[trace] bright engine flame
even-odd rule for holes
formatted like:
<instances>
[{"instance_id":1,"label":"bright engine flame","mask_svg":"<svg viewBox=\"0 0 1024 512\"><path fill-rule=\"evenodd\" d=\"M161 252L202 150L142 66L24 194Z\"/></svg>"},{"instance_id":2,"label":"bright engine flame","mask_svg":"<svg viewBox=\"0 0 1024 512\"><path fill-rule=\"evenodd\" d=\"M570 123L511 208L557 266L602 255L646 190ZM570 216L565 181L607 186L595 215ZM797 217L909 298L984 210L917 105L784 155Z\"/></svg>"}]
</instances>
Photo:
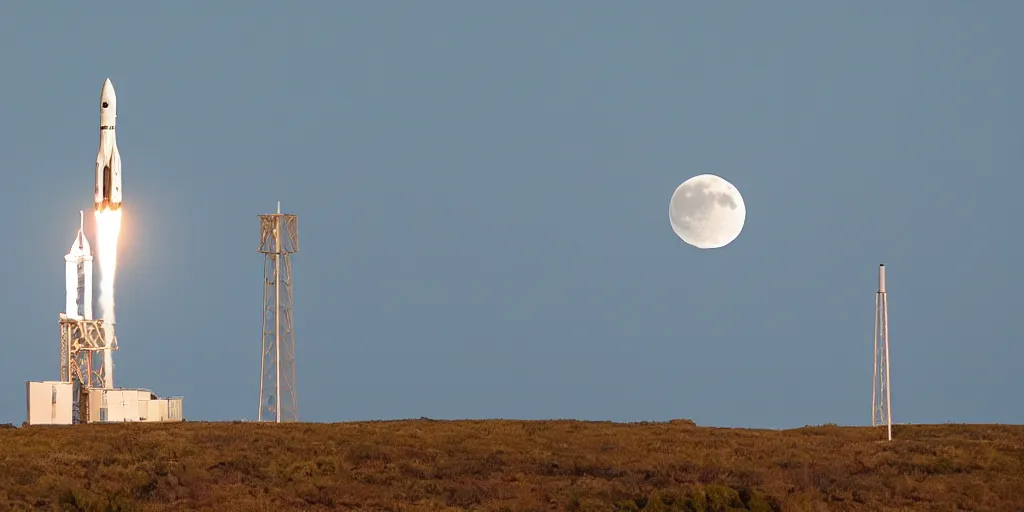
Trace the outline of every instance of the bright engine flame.
<instances>
[{"instance_id":1,"label":"bright engine flame","mask_svg":"<svg viewBox=\"0 0 1024 512\"><path fill-rule=\"evenodd\" d=\"M95 211L97 248L98 255L97 259L100 269L99 296L99 305L104 323L108 327L104 330L106 344L110 346L113 331L112 327L115 322L114 307L114 285L116 272L118 239L121 225L121 210L106 210Z\"/></svg>"}]
</instances>

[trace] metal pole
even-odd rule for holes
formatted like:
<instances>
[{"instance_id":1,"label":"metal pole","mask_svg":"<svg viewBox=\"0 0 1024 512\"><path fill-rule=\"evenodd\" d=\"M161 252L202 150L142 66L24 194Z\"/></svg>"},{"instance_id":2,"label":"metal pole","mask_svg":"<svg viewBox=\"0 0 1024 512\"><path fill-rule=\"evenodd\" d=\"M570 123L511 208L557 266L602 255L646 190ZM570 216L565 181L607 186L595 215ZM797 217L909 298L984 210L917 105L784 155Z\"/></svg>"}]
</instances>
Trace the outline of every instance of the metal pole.
<instances>
[{"instance_id":1,"label":"metal pole","mask_svg":"<svg viewBox=\"0 0 1024 512\"><path fill-rule=\"evenodd\" d=\"M885 370L886 374L886 400L888 428L888 441L892 440L891 400L890 364L890 360L888 330L887 307L887 297L883 297L883 308L885 312L884 334L885 342L885 358L886 366Z\"/></svg>"},{"instance_id":2,"label":"metal pole","mask_svg":"<svg viewBox=\"0 0 1024 512\"><path fill-rule=\"evenodd\" d=\"M276 379L275 408L276 422L281 422L281 400L280 371L281 364L280 353L280 324L281 320L280 315L281 310L280 303L280 277L281 236L282 220L280 208L280 202L278 202L275 235L275 247L276 249L274 257L275 261L275 323Z\"/></svg>"}]
</instances>

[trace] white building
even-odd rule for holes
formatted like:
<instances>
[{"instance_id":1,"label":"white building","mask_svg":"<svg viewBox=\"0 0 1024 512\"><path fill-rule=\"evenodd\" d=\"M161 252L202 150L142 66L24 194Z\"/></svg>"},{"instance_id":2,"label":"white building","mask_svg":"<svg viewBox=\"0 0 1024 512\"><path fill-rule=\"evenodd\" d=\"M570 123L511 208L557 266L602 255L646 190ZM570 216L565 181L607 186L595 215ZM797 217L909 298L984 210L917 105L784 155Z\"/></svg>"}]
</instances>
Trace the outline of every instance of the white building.
<instances>
[{"instance_id":1,"label":"white building","mask_svg":"<svg viewBox=\"0 0 1024 512\"><path fill-rule=\"evenodd\" d=\"M89 423L96 422L151 422L182 421L182 397L163 399L148 390L142 389L114 389L90 388L84 390L83 397L82 420Z\"/></svg>"},{"instance_id":2,"label":"white building","mask_svg":"<svg viewBox=\"0 0 1024 512\"><path fill-rule=\"evenodd\" d=\"M27 400L27 423L31 425L45 424L50 425L72 425L73 414L72 414L74 398L72 383L59 381L26 382Z\"/></svg>"},{"instance_id":3,"label":"white building","mask_svg":"<svg viewBox=\"0 0 1024 512\"><path fill-rule=\"evenodd\" d=\"M142 389L122 389L82 388L78 397L75 396L75 388L71 382L48 381L44 382L27 382L28 424L62 424L104 422L155 422L182 421L182 397L162 398L148 390Z\"/></svg>"}]
</instances>

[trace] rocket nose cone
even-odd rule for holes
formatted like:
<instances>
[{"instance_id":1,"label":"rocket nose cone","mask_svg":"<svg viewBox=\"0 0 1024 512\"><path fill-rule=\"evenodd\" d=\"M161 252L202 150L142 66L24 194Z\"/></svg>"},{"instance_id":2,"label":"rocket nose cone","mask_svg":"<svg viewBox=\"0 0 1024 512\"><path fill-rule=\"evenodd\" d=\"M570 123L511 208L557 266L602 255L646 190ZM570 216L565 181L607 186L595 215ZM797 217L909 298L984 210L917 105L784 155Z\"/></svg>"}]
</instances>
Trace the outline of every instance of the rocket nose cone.
<instances>
[{"instance_id":1,"label":"rocket nose cone","mask_svg":"<svg viewBox=\"0 0 1024 512\"><path fill-rule=\"evenodd\" d=\"M105 101L113 103L116 98L116 95L111 81L108 77L105 81L101 90L101 98Z\"/></svg>"},{"instance_id":2,"label":"rocket nose cone","mask_svg":"<svg viewBox=\"0 0 1024 512\"><path fill-rule=\"evenodd\" d=\"M116 114L116 95L111 81L108 77L104 83L101 92L101 123L105 125L113 125Z\"/></svg>"}]
</instances>

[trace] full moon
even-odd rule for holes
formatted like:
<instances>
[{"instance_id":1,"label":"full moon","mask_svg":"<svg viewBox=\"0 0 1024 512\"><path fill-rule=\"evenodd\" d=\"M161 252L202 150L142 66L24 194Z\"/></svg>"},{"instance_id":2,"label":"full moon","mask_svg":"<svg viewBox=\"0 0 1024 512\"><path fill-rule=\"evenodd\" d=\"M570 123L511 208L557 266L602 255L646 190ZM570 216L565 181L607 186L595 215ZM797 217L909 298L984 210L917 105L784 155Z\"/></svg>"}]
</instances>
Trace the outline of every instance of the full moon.
<instances>
[{"instance_id":1,"label":"full moon","mask_svg":"<svg viewBox=\"0 0 1024 512\"><path fill-rule=\"evenodd\" d=\"M745 205L738 189L725 179L711 174L703 174L688 179L678 186L671 197L669 207L669 218L673 231L687 244L703 249L712 249L726 246L738 237L745 223Z\"/></svg>"}]
</instances>

